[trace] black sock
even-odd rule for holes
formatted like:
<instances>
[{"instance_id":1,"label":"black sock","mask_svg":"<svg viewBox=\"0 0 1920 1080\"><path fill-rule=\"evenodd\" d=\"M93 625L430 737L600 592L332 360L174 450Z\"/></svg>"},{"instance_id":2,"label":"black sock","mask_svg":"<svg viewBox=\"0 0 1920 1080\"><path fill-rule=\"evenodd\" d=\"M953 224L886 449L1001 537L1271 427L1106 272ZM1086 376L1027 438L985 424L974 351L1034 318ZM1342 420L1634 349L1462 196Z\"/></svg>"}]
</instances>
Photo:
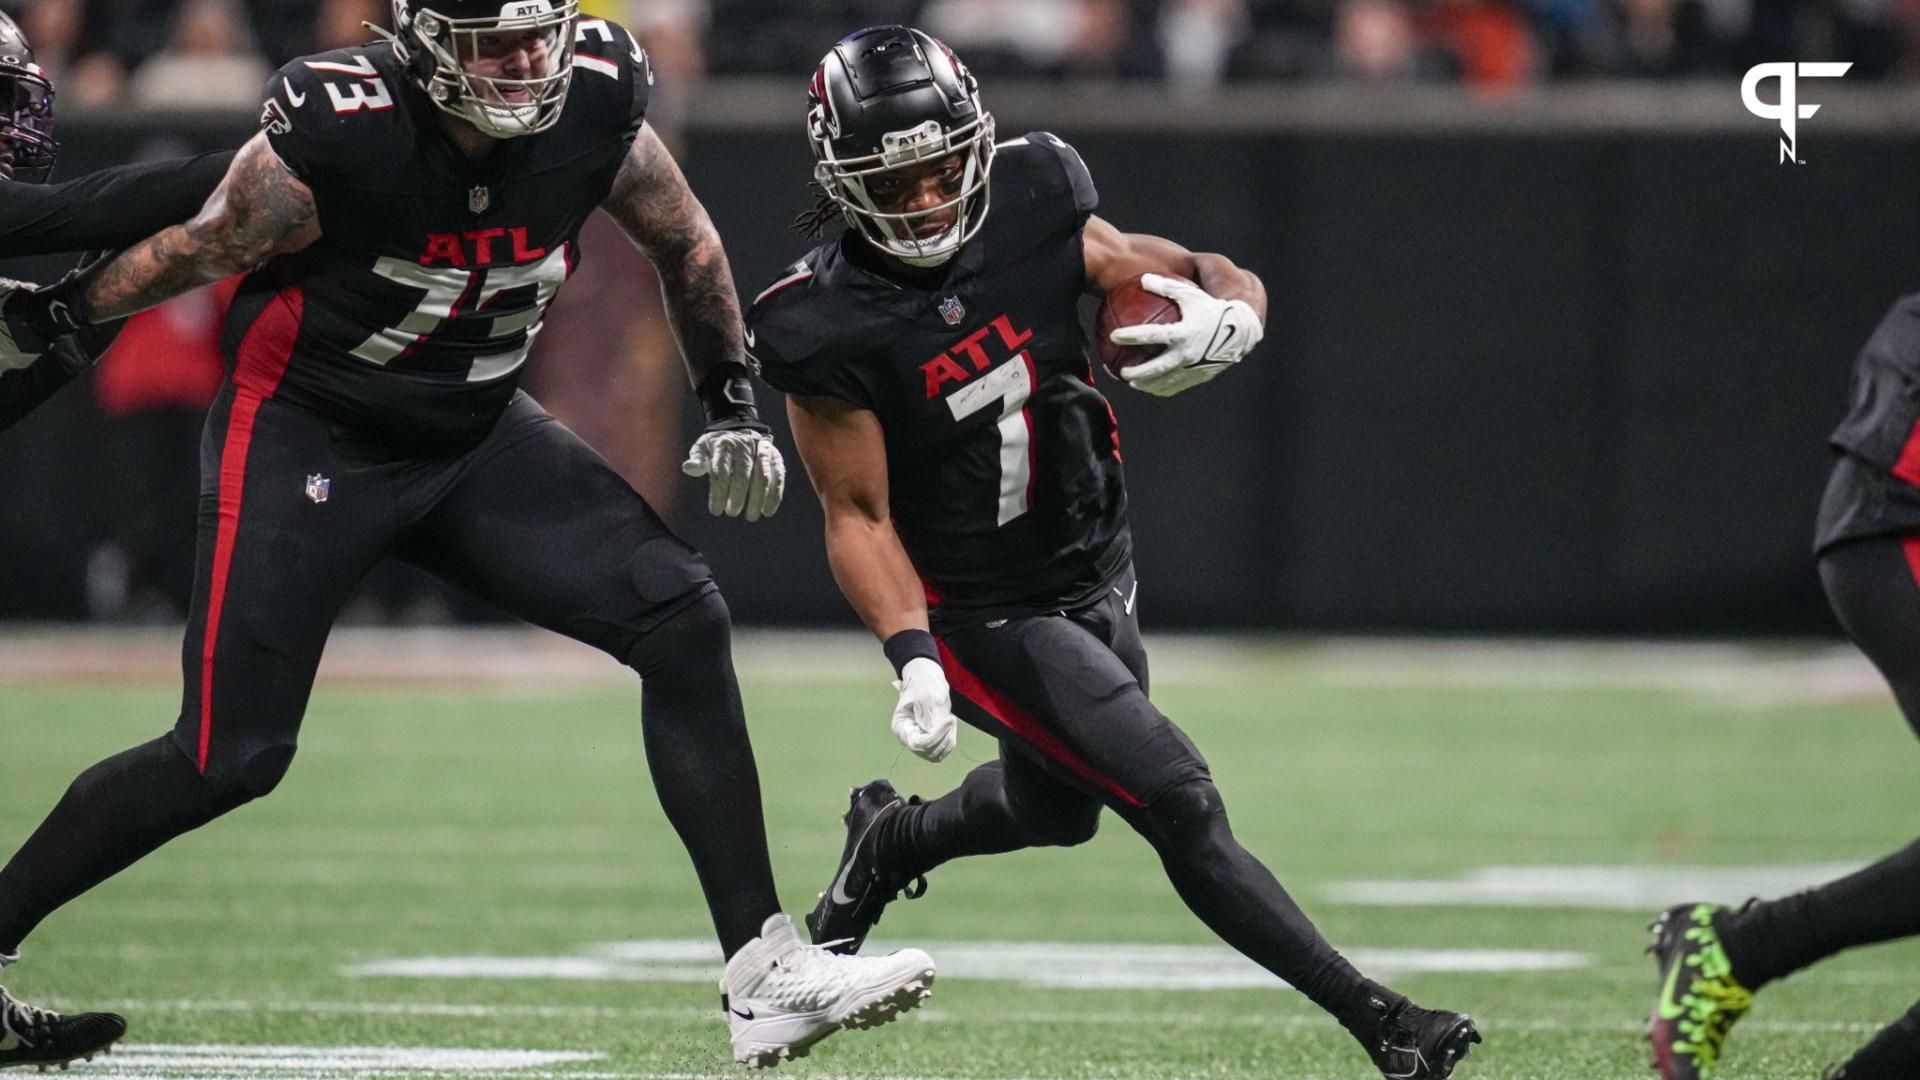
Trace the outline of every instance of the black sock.
<instances>
[{"instance_id":1,"label":"black sock","mask_svg":"<svg viewBox=\"0 0 1920 1080\"><path fill-rule=\"evenodd\" d=\"M1920 1075L1920 1002L1902 1017L1881 1031L1847 1061L1841 1075L1846 1080L1907 1080Z\"/></svg>"},{"instance_id":2,"label":"black sock","mask_svg":"<svg viewBox=\"0 0 1920 1080\"><path fill-rule=\"evenodd\" d=\"M16 953L22 940L52 912L174 838L207 823L248 800L239 791L223 793L206 781L169 735L100 762L79 776L42 824L0 873L0 953Z\"/></svg>"},{"instance_id":3,"label":"black sock","mask_svg":"<svg viewBox=\"0 0 1920 1080\"><path fill-rule=\"evenodd\" d=\"M1810 891L1756 905L1721 919L1719 930L1736 978L1751 991L1851 947L1885 942L1920 935L1920 855L1920 841L1863 870Z\"/></svg>"},{"instance_id":4,"label":"black sock","mask_svg":"<svg viewBox=\"0 0 1920 1080\"><path fill-rule=\"evenodd\" d=\"M921 875L952 859L976 855L998 854L1031 846L1012 808L1005 790L1003 764L995 760L972 769L957 789L929 802L905 805L882 820L876 841L881 863L893 872L909 877Z\"/></svg>"},{"instance_id":5,"label":"black sock","mask_svg":"<svg viewBox=\"0 0 1920 1080\"><path fill-rule=\"evenodd\" d=\"M717 593L711 594L648 635L630 661L642 678L643 737L650 770L661 805L692 860L725 954L729 957L759 935L764 920L781 910L770 865L758 777L730 652L730 628L726 610Z\"/></svg>"}]
</instances>

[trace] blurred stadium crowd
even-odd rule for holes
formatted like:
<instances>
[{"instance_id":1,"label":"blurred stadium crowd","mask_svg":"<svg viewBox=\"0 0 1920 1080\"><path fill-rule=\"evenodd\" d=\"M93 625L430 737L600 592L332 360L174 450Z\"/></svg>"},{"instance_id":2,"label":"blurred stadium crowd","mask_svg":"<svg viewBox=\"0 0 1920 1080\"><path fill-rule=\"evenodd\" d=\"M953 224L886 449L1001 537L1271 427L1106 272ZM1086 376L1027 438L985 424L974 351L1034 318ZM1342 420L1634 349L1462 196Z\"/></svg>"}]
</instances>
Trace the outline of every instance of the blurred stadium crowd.
<instances>
[{"instance_id":1,"label":"blurred stadium crowd","mask_svg":"<svg viewBox=\"0 0 1920 1080\"><path fill-rule=\"evenodd\" d=\"M1183 92L1199 94L1225 82L1300 79L1454 82L1495 90L1554 80L1602 77L1666 78L1726 76L1766 60L1848 60L1856 65L1851 78L1912 78L1920 74L1920 0L586 0L582 6L639 30L667 73L689 81L709 75L790 75L807 70L841 31L878 22L911 21L945 38L983 73L1065 78L1164 80ZM385 0L8 0L0 7L24 17L32 39L61 77L64 97L82 107L126 102L160 108L251 105L271 68L306 52L363 41L362 20L385 22Z\"/></svg>"}]
</instances>

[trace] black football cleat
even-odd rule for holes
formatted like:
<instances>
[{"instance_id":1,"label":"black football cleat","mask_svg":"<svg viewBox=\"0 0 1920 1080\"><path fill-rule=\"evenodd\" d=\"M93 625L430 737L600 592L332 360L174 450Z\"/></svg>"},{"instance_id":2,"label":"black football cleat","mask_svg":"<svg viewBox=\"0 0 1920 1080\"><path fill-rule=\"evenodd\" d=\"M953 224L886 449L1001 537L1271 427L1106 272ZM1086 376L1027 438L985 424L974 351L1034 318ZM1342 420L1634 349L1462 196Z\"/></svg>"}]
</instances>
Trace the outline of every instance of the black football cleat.
<instances>
[{"instance_id":1,"label":"black football cleat","mask_svg":"<svg viewBox=\"0 0 1920 1080\"><path fill-rule=\"evenodd\" d=\"M1375 997L1369 1004L1381 1013L1371 1036L1363 1040L1374 1063L1386 1080L1446 1080L1458 1065L1482 1039L1471 1017L1464 1014L1422 1008L1403 998L1391 1003Z\"/></svg>"},{"instance_id":2,"label":"black football cleat","mask_svg":"<svg viewBox=\"0 0 1920 1080\"><path fill-rule=\"evenodd\" d=\"M925 876L907 876L888 871L879 861L878 826L890 815L919 802L918 796L904 800L884 778L850 791L850 807L842 819L849 833L836 876L805 921L813 944L844 954L856 954L888 904L903 893L910 900L925 894Z\"/></svg>"},{"instance_id":3,"label":"black football cleat","mask_svg":"<svg viewBox=\"0 0 1920 1080\"><path fill-rule=\"evenodd\" d=\"M43 1071L53 1067L64 1069L75 1060L91 1060L96 1054L109 1053L111 1046L125 1035L127 1024L118 1014L90 1013L65 1016L20 1002L0 986L0 1069L35 1065Z\"/></svg>"}]
</instances>

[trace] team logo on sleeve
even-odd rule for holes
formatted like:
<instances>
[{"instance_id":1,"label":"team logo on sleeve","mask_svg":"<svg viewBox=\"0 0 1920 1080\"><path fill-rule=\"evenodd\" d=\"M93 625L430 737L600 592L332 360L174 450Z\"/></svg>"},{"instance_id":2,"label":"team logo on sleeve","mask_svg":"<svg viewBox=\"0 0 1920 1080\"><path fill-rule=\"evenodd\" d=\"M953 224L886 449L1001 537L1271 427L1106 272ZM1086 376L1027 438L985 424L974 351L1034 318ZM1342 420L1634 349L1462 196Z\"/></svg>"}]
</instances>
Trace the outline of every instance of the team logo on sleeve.
<instances>
[{"instance_id":1,"label":"team logo on sleeve","mask_svg":"<svg viewBox=\"0 0 1920 1080\"><path fill-rule=\"evenodd\" d=\"M947 298L941 302L938 308L939 312L947 323L951 326L959 326L964 320L966 316L966 310L958 296Z\"/></svg>"},{"instance_id":2,"label":"team logo on sleeve","mask_svg":"<svg viewBox=\"0 0 1920 1080\"><path fill-rule=\"evenodd\" d=\"M291 121L275 99L269 99L265 104L260 121L262 129L271 135L286 135L294 129Z\"/></svg>"}]
</instances>

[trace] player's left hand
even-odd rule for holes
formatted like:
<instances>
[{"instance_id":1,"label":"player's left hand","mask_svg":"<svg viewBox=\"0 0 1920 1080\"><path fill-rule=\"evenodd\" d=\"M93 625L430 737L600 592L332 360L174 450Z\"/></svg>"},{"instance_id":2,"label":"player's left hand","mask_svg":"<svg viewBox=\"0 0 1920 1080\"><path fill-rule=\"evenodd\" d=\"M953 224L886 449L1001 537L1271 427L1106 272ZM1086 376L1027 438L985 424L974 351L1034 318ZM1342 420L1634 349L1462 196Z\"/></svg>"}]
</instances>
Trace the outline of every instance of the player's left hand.
<instances>
[{"instance_id":1,"label":"player's left hand","mask_svg":"<svg viewBox=\"0 0 1920 1080\"><path fill-rule=\"evenodd\" d=\"M1117 328L1109 335L1114 344L1125 346L1167 346L1163 352L1148 361L1121 369L1120 377L1136 389L1159 396L1170 396L1210 380L1245 357L1261 340L1265 332L1257 313L1246 301L1218 299L1185 280L1147 273L1140 284L1147 291L1176 302L1183 318L1178 322Z\"/></svg>"},{"instance_id":2,"label":"player's left hand","mask_svg":"<svg viewBox=\"0 0 1920 1080\"><path fill-rule=\"evenodd\" d=\"M774 515L783 500L786 477L784 460L769 431L763 425L738 423L710 428L695 441L682 468L687 477L706 477L710 480L709 511L716 516L743 516L749 524Z\"/></svg>"}]
</instances>

